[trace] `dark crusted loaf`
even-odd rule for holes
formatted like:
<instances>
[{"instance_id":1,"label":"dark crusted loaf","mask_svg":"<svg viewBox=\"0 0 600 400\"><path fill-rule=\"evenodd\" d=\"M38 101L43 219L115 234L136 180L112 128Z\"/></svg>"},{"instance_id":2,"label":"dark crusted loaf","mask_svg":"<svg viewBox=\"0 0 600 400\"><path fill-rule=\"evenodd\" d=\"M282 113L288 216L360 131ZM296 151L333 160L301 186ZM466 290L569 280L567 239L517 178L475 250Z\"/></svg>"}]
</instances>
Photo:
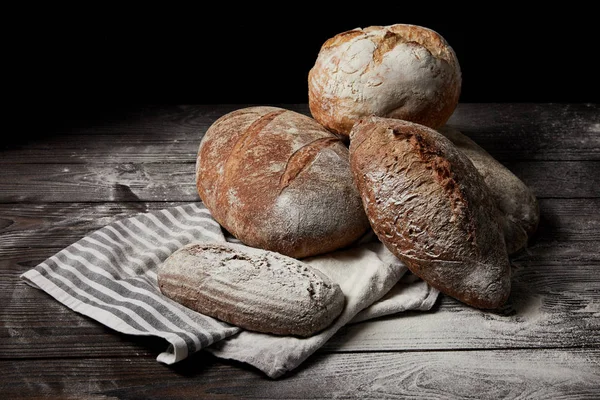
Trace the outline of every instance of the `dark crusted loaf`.
<instances>
[{"instance_id":1,"label":"dark crusted loaf","mask_svg":"<svg viewBox=\"0 0 600 400\"><path fill-rule=\"evenodd\" d=\"M367 117L354 124L350 137L350 161L355 181L361 194L364 207L373 229L382 242L417 275L444 293L473 306L481 308L497 308L507 300L510 292L510 268L502 230L500 215L484 181L471 162L446 138L434 130L418 124L390 118Z\"/></svg>"},{"instance_id":2,"label":"dark crusted loaf","mask_svg":"<svg viewBox=\"0 0 600 400\"><path fill-rule=\"evenodd\" d=\"M438 131L445 136L467 156L481 175L489 188L496 205L503 215L503 229L508 253L513 254L526 246L529 238L537 229L539 221L539 204L534 194L529 187L502 164L495 159L486 151L471 139L455 128L449 126L445 126Z\"/></svg>"},{"instance_id":3,"label":"dark crusted loaf","mask_svg":"<svg viewBox=\"0 0 600 400\"><path fill-rule=\"evenodd\" d=\"M308 116L281 108L264 106L243 108L224 115L211 125L202 139L198 153L196 169L196 182L199 195L216 220L231 233L247 245L278 252L296 258L300 258L332 251L350 244L368 230L369 225L350 171L348 149L339 139Z\"/></svg>"},{"instance_id":4,"label":"dark crusted loaf","mask_svg":"<svg viewBox=\"0 0 600 400\"><path fill-rule=\"evenodd\" d=\"M345 299L341 289L326 276L307 264L279 254L229 243L217 244L190 244L176 251L161 264L158 271L158 281L161 292L166 296L191 309L246 329L260 332L286 335L309 336L327 327L343 310Z\"/></svg>"}]
</instances>

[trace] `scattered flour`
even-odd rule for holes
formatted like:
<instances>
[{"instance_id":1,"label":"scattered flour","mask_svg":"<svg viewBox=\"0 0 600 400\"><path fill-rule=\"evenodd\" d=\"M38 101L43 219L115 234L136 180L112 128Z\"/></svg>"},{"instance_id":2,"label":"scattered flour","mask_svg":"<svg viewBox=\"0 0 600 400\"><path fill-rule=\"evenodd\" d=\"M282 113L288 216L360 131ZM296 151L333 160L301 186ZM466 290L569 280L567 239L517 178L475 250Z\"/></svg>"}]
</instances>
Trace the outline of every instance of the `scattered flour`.
<instances>
[{"instance_id":1,"label":"scattered flour","mask_svg":"<svg viewBox=\"0 0 600 400\"><path fill-rule=\"evenodd\" d=\"M575 312L582 313L592 313L593 318L594 317L600 317L600 302L591 301L591 302L586 305L587 306Z\"/></svg>"}]
</instances>

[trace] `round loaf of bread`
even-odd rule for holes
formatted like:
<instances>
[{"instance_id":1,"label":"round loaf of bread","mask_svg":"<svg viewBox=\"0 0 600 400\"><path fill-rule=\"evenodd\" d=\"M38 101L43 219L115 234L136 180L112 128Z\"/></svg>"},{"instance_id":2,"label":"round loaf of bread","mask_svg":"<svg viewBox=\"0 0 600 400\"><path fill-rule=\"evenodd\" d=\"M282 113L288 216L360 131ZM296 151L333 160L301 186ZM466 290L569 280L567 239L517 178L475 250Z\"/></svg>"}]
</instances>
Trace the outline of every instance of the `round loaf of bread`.
<instances>
[{"instance_id":1,"label":"round loaf of bread","mask_svg":"<svg viewBox=\"0 0 600 400\"><path fill-rule=\"evenodd\" d=\"M200 144L196 167L196 182L199 195L217 222L246 245L273 251L296 258L300 258L332 251L351 244L367 231L369 225L350 171L348 150L341 140L308 116L278 107L257 106L239 109L222 116L209 127Z\"/></svg>"},{"instance_id":2,"label":"round loaf of bread","mask_svg":"<svg viewBox=\"0 0 600 400\"><path fill-rule=\"evenodd\" d=\"M510 267L501 226L501 216L483 179L468 158L445 137L436 131L418 124L391 118L370 117L359 121L352 129L350 137L351 167L373 230L390 251L406 264L411 271L442 292L475 307L482 308L499 308L507 299L510 292Z\"/></svg>"},{"instance_id":3,"label":"round loaf of bread","mask_svg":"<svg viewBox=\"0 0 600 400\"><path fill-rule=\"evenodd\" d=\"M434 128L444 125L457 106L461 89L461 70L455 53L443 37L434 31L424 27L404 24L396 24L388 26L375 26L343 32L329 39L322 45L314 65L308 75L308 95L310 110L314 118L328 129L336 133L348 135L354 123L361 117L372 115L407 120Z\"/></svg>"}]
</instances>

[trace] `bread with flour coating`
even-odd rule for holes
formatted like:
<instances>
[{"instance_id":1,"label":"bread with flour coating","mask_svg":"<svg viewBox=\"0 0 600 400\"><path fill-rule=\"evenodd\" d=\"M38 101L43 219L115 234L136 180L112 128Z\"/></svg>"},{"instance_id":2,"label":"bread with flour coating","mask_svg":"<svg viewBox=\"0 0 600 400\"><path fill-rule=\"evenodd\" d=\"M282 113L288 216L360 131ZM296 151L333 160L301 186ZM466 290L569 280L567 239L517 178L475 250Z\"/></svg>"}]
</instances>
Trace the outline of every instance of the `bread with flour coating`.
<instances>
[{"instance_id":1,"label":"bread with flour coating","mask_svg":"<svg viewBox=\"0 0 600 400\"><path fill-rule=\"evenodd\" d=\"M468 157L483 178L489 188L496 205L503 215L503 228L507 250L510 255L526 247L528 240L536 231L539 221L539 205L535 195L530 188L507 168L471 139L453 127L446 125L438 131L452 141L455 146Z\"/></svg>"},{"instance_id":2,"label":"bread with flour coating","mask_svg":"<svg viewBox=\"0 0 600 400\"><path fill-rule=\"evenodd\" d=\"M359 28L335 35L323 44L308 75L309 105L313 117L328 129L339 134L348 135L353 123L362 117L372 115L402 119L436 128L444 125L458 104L462 82L460 66L455 53L444 38L433 30L420 26L404 24L396 24L387 26L371 26L363 29Z\"/></svg>"},{"instance_id":3,"label":"bread with flour coating","mask_svg":"<svg viewBox=\"0 0 600 400\"><path fill-rule=\"evenodd\" d=\"M507 300L510 292L510 268L502 230L500 216L486 184L471 162L446 138L437 131L415 123L390 118L368 117L356 123L350 134L350 160L353 173L372 227L379 239L414 273L442 292L475 307L484 308L497 308Z\"/></svg>"},{"instance_id":4,"label":"bread with flour coating","mask_svg":"<svg viewBox=\"0 0 600 400\"><path fill-rule=\"evenodd\" d=\"M222 116L209 127L200 143L196 166L196 185L200 197L216 221L246 245L274 251L296 258L300 258L329 252L351 244L366 232L369 225L350 171L348 150L341 140L308 116L278 107L255 106L238 109Z\"/></svg>"},{"instance_id":5,"label":"bread with flour coating","mask_svg":"<svg viewBox=\"0 0 600 400\"><path fill-rule=\"evenodd\" d=\"M229 243L210 244L194 243L185 246L172 254L158 268L158 286L164 295L185 306L196 311L249 330L282 335L309 336L327 327L343 310L345 298L339 286L315 268L296 260L276 253Z\"/></svg>"}]
</instances>

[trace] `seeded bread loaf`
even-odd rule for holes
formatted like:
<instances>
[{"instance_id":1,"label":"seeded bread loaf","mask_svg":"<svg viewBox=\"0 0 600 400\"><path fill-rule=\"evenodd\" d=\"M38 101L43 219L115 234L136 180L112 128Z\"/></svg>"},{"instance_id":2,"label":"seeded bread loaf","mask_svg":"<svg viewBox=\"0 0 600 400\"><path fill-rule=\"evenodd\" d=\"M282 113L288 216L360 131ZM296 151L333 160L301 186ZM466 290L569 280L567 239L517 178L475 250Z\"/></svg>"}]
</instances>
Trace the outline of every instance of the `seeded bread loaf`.
<instances>
[{"instance_id":1,"label":"seeded bread loaf","mask_svg":"<svg viewBox=\"0 0 600 400\"><path fill-rule=\"evenodd\" d=\"M243 328L255 331L283 335L309 336L327 327L343 310L345 299L341 289L326 276L308 265L294 259L272 252L245 247L230 243L217 244L190 244L176 251L158 267L158 281L161 292L166 296L191 309Z\"/></svg>"},{"instance_id":2,"label":"seeded bread loaf","mask_svg":"<svg viewBox=\"0 0 600 400\"><path fill-rule=\"evenodd\" d=\"M199 195L217 222L246 245L274 251L296 258L300 258L329 252L351 244L367 231L369 225L350 171L348 149L337 137L308 116L282 108L258 106L239 109L222 116L209 127L200 144L196 167L196 183Z\"/></svg>"},{"instance_id":3,"label":"seeded bread loaf","mask_svg":"<svg viewBox=\"0 0 600 400\"><path fill-rule=\"evenodd\" d=\"M501 225L501 218L486 184L471 162L445 137L434 130L418 124L391 118L370 117L359 120L350 133L350 159L352 171L371 225L378 238L414 273L442 292L477 308L497 308L507 300L510 292L510 268Z\"/></svg>"},{"instance_id":4,"label":"seeded bread loaf","mask_svg":"<svg viewBox=\"0 0 600 400\"><path fill-rule=\"evenodd\" d=\"M509 255L515 253L526 246L529 238L537 229L539 221L539 204L534 194L528 186L475 142L455 128L449 126L445 126L438 131L445 136L467 156L481 175L489 188L495 203L503 215L503 230Z\"/></svg>"},{"instance_id":5,"label":"seeded bread loaf","mask_svg":"<svg viewBox=\"0 0 600 400\"><path fill-rule=\"evenodd\" d=\"M373 115L408 120L435 128L444 125L458 104L462 81L459 63L453 50L442 36L433 30L415 25L395 24L387 26L371 26L363 29L359 28L335 35L323 44L308 75L308 99L312 116L328 129L339 134L347 135L355 121L366 116Z\"/></svg>"}]
</instances>

